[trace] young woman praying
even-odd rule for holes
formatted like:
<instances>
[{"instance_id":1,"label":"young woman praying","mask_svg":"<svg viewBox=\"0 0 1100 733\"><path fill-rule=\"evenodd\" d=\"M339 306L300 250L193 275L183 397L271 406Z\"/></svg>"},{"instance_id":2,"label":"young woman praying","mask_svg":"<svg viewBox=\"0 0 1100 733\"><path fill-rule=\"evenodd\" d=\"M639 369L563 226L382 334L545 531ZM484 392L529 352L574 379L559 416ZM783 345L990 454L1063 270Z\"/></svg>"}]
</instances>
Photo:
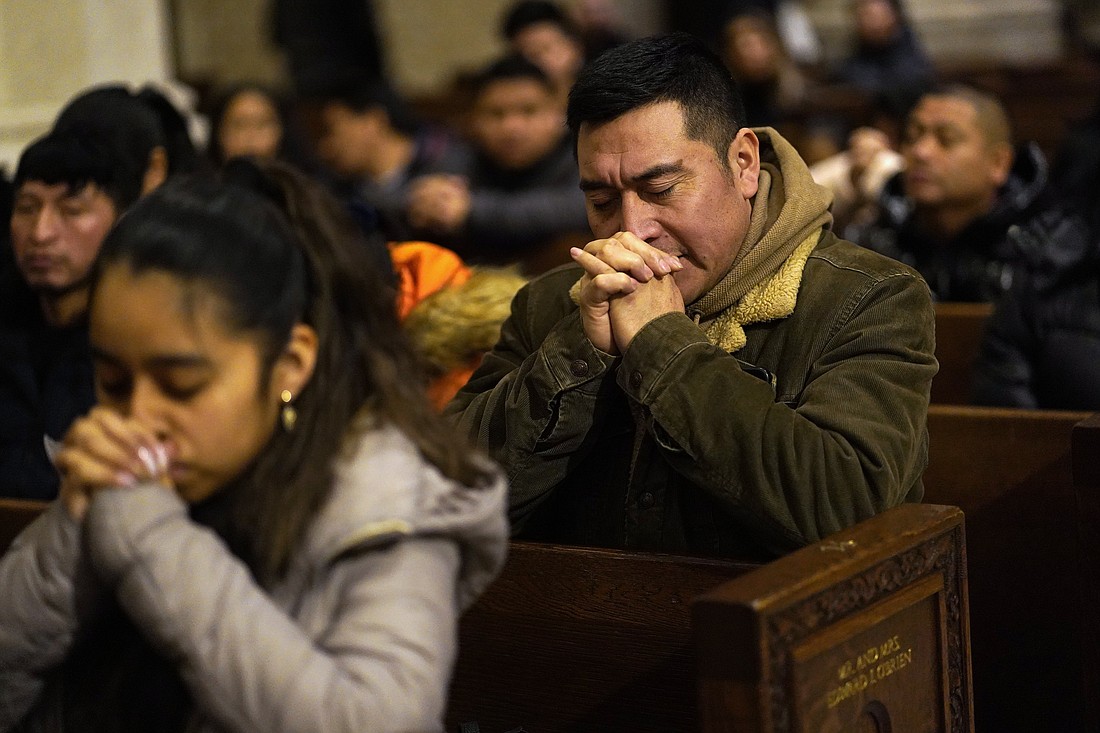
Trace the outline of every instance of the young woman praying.
<instances>
[{"instance_id":1,"label":"young woman praying","mask_svg":"<svg viewBox=\"0 0 1100 733\"><path fill-rule=\"evenodd\" d=\"M440 731L456 645L457 616L497 574L505 555L504 483L495 466L468 447L427 403L414 356L395 318L392 291L381 285L338 204L298 173L278 163L240 163L224 174L241 182L172 181L133 207L107 238L94 275L89 322L99 404L70 429L55 460L62 477L61 498L19 537L0 562L0 731Z\"/></svg>"}]
</instances>

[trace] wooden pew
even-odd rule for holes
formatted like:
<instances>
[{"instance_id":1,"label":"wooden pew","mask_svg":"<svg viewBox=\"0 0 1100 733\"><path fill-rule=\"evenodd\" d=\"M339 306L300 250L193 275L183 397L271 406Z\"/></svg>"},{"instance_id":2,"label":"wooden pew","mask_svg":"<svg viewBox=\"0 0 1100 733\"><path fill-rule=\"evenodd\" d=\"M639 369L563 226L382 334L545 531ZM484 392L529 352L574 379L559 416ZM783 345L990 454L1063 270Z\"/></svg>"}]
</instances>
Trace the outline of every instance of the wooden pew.
<instances>
[{"instance_id":1,"label":"wooden pew","mask_svg":"<svg viewBox=\"0 0 1100 733\"><path fill-rule=\"evenodd\" d=\"M825 542L797 551L705 594L693 604L693 624L700 669L701 715L705 733L769 733L773 731L953 731L974 731L971 703L967 585L962 512L953 506L907 505L887 512Z\"/></svg>"},{"instance_id":2,"label":"wooden pew","mask_svg":"<svg viewBox=\"0 0 1100 733\"><path fill-rule=\"evenodd\" d=\"M1073 476L1078 508L1078 533L1082 546L1078 578L1085 622L1081 642L1085 668L1084 674L1086 709L1086 730L1100 731L1100 412L1075 425L1072 435L1072 454Z\"/></svg>"},{"instance_id":3,"label":"wooden pew","mask_svg":"<svg viewBox=\"0 0 1100 733\"><path fill-rule=\"evenodd\" d=\"M1072 428L1090 413L933 405L929 411L930 454L924 481L926 502L959 506L966 514L972 652L976 730L999 733L1097 730L1084 727L1085 696L1082 681L1081 631L1084 622L1076 572L1082 555L1077 526L1077 508L1071 473L1070 449Z\"/></svg>"},{"instance_id":4,"label":"wooden pew","mask_svg":"<svg viewBox=\"0 0 1100 733\"><path fill-rule=\"evenodd\" d=\"M476 721L483 733L503 733L522 726L531 733L698 730L694 662L690 649L690 600L701 593L758 566L734 561L513 542L504 572L462 619L458 657L445 729L452 731L465 722Z\"/></svg>"},{"instance_id":5,"label":"wooden pew","mask_svg":"<svg viewBox=\"0 0 1100 733\"><path fill-rule=\"evenodd\" d=\"M447 731L476 720L482 733L502 733L522 726L533 733L723 731L713 705L731 705L727 713L745 716L771 701L708 698L710 715L700 721L696 658L692 651L692 599L732 578L737 578L695 609L696 643L707 689L717 690L716 672L741 662L744 669L765 668L765 653L775 654L786 642L778 641L766 650L747 641L727 644L738 632L712 611L725 595L788 598L816 589L836 602L802 630L833 634L837 647L822 652L822 664L868 635L903 634L908 644L925 618L917 619L945 599L954 615L937 617L954 636L913 661L913 672L939 680L948 657L934 655L949 648L958 709L969 711L968 668L965 663L965 577L962 573L961 515L955 508L908 505L883 514L826 541L765 566L717 560L514 542L503 574L462 620L459 651L447 720ZM837 687L829 680L812 681L812 702L822 700ZM898 600L901 582L918 584L911 609ZM917 539L938 537L916 551ZM929 590L941 573L941 591ZM970 731L964 727L933 730Z\"/></svg>"},{"instance_id":6,"label":"wooden pew","mask_svg":"<svg viewBox=\"0 0 1100 733\"><path fill-rule=\"evenodd\" d=\"M909 647L889 650L911 670L896 677L911 684L915 672L951 699L947 713L930 712L953 725L934 729L959 733L970 729L969 667L966 652L966 603L961 522L957 509L907 504L766 566L722 560L513 542L505 572L462 620L460 647L448 715L448 731L475 720L483 733L502 733L522 725L533 731L657 732L699 730L709 733L729 732L716 706L729 706L729 715L761 718L777 700L714 697L728 681L720 676L732 659L744 662L740 669L771 670L784 648L796 655L815 648L825 669L835 672L834 659L888 632L908 643L922 633L916 649L932 652L929 657L909 659ZM784 628L801 618L800 635L769 639L767 645L739 639L732 647L725 643L746 627L728 627L722 618L730 612L729 599L756 598L773 619L771 628ZM47 505L0 499L0 549ZM797 715L837 692L830 680L811 678L802 698L789 700ZM691 648L691 600L734 577L700 602L694 610L703 695L698 697L696 660ZM928 621L940 624L940 631L929 637ZM706 715L701 727L698 711L701 703Z\"/></svg>"},{"instance_id":7,"label":"wooden pew","mask_svg":"<svg viewBox=\"0 0 1100 733\"><path fill-rule=\"evenodd\" d=\"M11 542L16 536L49 505L45 502L4 498L0 498L0 553L7 549Z\"/></svg>"},{"instance_id":8,"label":"wooden pew","mask_svg":"<svg viewBox=\"0 0 1100 733\"><path fill-rule=\"evenodd\" d=\"M979 349L985 324L994 309L991 303L960 303L942 302L935 304L936 343L935 352L940 368L932 383L930 400L934 404L969 404L973 365Z\"/></svg>"}]
</instances>

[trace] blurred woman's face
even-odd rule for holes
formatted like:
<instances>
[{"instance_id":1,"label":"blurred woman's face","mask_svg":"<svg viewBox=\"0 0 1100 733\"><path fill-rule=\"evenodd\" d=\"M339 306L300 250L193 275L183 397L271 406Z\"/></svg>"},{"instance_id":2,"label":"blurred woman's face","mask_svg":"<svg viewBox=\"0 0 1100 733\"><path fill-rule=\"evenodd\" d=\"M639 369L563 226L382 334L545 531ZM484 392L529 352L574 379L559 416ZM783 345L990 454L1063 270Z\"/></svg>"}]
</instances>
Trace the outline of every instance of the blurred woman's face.
<instances>
[{"instance_id":1,"label":"blurred woman's face","mask_svg":"<svg viewBox=\"0 0 1100 733\"><path fill-rule=\"evenodd\" d=\"M301 384L288 378L283 353L270 371L263 368L263 352L257 336L228 331L224 300L202 287L157 270L135 274L125 263L107 266L96 287L90 314L90 336L93 352L98 403L136 421L169 448L172 459L168 475L180 496L189 503L202 501L240 475L262 450L277 428L281 389Z\"/></svg>"},{"instance_id":2,"label":"blurred woman's face","mask_svg":"<svg viewBox=\"0 0 1100 733\"><path fill-rule=\"evenodd\" d=\"M283 128L278 111L269 98L255 90L247 90L238 94L228 103L216 134L225 159L246 155L271 159L277 155L283 136Z\"/></svg>"},{"instance_id":3,"label":"blurred woman's face","mask_svg":"<svg viewBox=\"0 0 1100 733\"><path fill-rule=\"evenodd\" d=\"M857 0L856 9L856 26L857 34L864 43L873 46L883 46L889 43L894 37L897 31L900 20L893 6L886 0Z\"/></svg>"}]
</instances>

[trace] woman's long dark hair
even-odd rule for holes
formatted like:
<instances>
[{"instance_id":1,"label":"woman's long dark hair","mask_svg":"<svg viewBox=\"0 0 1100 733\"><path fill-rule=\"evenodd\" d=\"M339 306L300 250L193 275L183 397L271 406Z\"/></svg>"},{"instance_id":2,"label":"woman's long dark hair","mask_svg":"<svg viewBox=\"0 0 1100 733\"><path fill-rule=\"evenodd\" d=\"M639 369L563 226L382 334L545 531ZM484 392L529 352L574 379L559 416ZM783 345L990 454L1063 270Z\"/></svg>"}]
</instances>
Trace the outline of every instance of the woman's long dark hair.
<instances>
[{"instance_id":1,"label":"woman's long dark hair","mask_svg":"<svg viewBox=\"0 0 1100 733\"><path fill-rule=\"evenodd\" d=\"M473 487L484 483L490 469L431 407L426 397L422 368L396 319L393 292L372 262L367 245L338 203L323 188L289 166L278 162L238 161L226 168L223 182L193 179L171 182L138 203L110 234L100 254L99 269L122 263L135 271L163 271L221 297L231 330L257 336L263 352L262 386L296 323L305 323L317 330L319 349L313 377L293 402L299 417L293 432L278 428L260 455L225 494L222 531L233 550L248 564L261 584L269 585L283 574L309 523L329 494L335 460L358 428L387 423L398 427L444 475Z\"/></svg>"}]
</instances>

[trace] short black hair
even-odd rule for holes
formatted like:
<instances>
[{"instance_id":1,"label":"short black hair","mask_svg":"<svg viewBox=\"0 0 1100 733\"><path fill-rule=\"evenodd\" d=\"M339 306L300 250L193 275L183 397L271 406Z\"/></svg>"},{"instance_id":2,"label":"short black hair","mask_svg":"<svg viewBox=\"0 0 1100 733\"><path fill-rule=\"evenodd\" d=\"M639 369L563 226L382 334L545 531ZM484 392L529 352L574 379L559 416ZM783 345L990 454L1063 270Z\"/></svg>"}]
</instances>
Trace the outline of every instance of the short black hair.
<instances>
[{"instance_id":1,"label":"short black hair","mask_svg":"<svg viewBox=\"0 0 1100 733\"><path fill-rule=\"evenodd\" d=\"M728 165L727 150L746 120L742 97L736 81L719 58L696 37L681 32L638 39L610 49L582 69L569 95L567 118L575 148L581 124L608 122L638 108L662 102L675 102L684 110L685 134L691 139L707 142L714 148L723 165Z\"/></svg>"},{"instance_id":2,"label":"short black hair","mask_svg":"<svg viewBox=\"0 0 1100 733\"><path fill-rule=\"evenodd\" d=\"M995 93L978 87L960 83L941 83L934 86L919 97L917 104L931 97L955 99L966 103L974 110L977 120L977 125L987 145L992 146L1005 145L1014 146L1014 132L1010 117L1002 101Z\"/></svg>"},{"instance_id":3,"label":"short black hair","mask_svg":"<svg viewBox=\"0 0 1100 733\"><path fill-rule=\"evenodd\" d=\"M580 31L566 13L555 3L544 0L521 0L512 6L503 19L501 30L504 37L509 40L513 40L520 32L533 25L541 23L550 23L558 27L565 35L580 40Z\"/></svg>"},{"instance_id":4,"label":"short black hair","mask_svg":"<svg viewBox=\"0 0 1100 733\"><path fill-rule=\"evenodd\" d=\"M164 148L167 158L169 175L194 172L202 169L202 161L188 133L186 119L164 94L149 86L132 93L125 85L107 84L86 89L71 99L60 112L53 128L59 130L74 125L97 128L99 134L109 139L118 154L142 159L143 170L148 167L151 154L156 147Z\"/></svg>"},{"instance_id":5,"label":"short black hair","mask_svg":"<svg viewBox=\"0 0 1100 733\"><path fill-rule=\"evenodd\" d=\"M31 143L21 155L13 182L16 192L27 181L39 181L48 185L64 184L69 195L77 193L89 184L94 184L110 198L118 213L125 211L141 196L147 161L133 156L119 154L109 138L105 137L100 129L81 123L74 123L61 129L50 132Z\"/></svg>"},{"instance_id":6,"label":"short black hair","mask_svg":"<svg viewBox=\"0 0 1100 733\"><path fill-rule=\"evenodd\" d=\"M311 78L299 91L299 97L315 109L331 104L337 104L359 114L378 108L385 112L392 127L405 134L411 135L417 132L420 125L406 103L391 85L382 79L366 75L355 69L346 69Z\"/></svg>"},{"instance_id":7,"label":"short black hair","mask_svg":"<svg viewBox=\"0 0 1100 733\"><path fill-rule=\"evenodd\" d=\"M487 65L472 78L471 83L473 94L475 99L481 95L487 87L496 82L504 80L530 80L539 83L550 93L554 93L553 83L547 75L539 66L519 55L507 55Z\"/></svg>"}]
</instances>

